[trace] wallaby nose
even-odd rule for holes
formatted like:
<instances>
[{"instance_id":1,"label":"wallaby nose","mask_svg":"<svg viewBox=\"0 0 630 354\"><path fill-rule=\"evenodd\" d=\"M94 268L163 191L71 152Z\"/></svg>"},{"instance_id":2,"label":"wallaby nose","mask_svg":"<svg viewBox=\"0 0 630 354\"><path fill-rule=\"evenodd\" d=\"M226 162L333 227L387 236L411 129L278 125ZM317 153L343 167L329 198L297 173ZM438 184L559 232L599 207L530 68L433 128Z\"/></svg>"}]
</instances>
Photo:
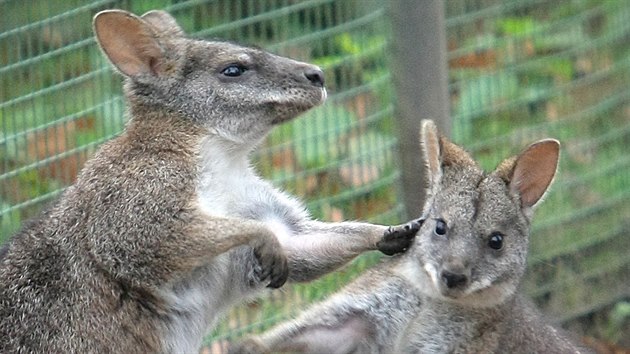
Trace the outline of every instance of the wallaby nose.
<instances>
[{"instance_id":1,"label":"wallaby nose","mask_svg":"<svg viewBox=\"0 0 630 354\"><path fill-rule=\"evenodd\" d=\"M442 280L447 287L451 289L453 288L460 287L466 284L468 280L468 278L465 274L457 273L453 273L445 270L441 274L441 276Z\"/></svg>"},{"instance_id":2,"label":"wallaby nose","mask_svg":"<svg viewBox=\"0 0 630 354\"><path fill-rule=\"evenodd\" d=\"M322 70L318 68L309 68L304 73L307 79L314 85L319 87L323 87L325 79L324 78L324 74Z\"/></svg>"}]
</instances>

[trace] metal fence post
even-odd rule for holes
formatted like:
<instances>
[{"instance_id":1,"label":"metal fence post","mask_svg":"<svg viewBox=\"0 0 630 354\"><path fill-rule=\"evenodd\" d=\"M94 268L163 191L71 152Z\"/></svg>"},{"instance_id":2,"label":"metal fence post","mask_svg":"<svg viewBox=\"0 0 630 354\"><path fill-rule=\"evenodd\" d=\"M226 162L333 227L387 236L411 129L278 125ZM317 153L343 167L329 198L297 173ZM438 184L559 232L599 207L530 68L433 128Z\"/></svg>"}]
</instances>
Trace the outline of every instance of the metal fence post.
<instances>
[{"instance_id":1,"label":"metal fence post","mask_svg":"<svg viewBox=\"0 0 630 354\"><path fill-rule=\"evenodd\" d=\"M418 133L421 119L433 119L443 135L450 135L450 126L446 47L445 10L443 0L390 0L390 11L392 26L392 54L390 60L393 82L396 93L396 120L398 132L404 201L408 217L415 217L420 215L424 198L424 167L420 159L420 147L418 143Z\"/></svg>"}]
</instances>

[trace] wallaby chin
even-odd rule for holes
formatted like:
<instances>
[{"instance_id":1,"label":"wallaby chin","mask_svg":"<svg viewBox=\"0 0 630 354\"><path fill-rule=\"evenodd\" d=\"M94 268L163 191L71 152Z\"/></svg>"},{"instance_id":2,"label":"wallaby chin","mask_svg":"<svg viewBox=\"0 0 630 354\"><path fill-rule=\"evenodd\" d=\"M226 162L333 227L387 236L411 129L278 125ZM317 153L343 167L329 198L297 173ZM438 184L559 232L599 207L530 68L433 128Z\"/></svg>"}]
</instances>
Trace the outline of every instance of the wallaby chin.
<instances>
[{"instance_id":1,"label":"wallaby chin","mask_svg":"<svg viewBox=\"0 0 630 354\"><path fill-rule=\"evenodd\" d=\"M315 99L313 99L313 102L305 102L302 106L298 105L293 106L289 109L285 108L280 104L276 109L276 117L271 121L272 125L278 125L289 122L299 117L300 115L313 108L323 104L327 98L327 92L325 88L322 88L319 95L315 95Z\"/></svg>"},{"instance_id":2,"label":"wallaby chin","mask_svg":"<svg viewBox=\"0 0 630 354\"><path fill-rule=\"evenodd\" d=\"M456 300L463 305L475 308L482 308L500 306L507 302L510 299L514 297L517 286L516 286L510 282L501 282L486 287L482 285L482 286L478 288L473 285L464 291L463 295Z\"/></svg>"}]
</instances>

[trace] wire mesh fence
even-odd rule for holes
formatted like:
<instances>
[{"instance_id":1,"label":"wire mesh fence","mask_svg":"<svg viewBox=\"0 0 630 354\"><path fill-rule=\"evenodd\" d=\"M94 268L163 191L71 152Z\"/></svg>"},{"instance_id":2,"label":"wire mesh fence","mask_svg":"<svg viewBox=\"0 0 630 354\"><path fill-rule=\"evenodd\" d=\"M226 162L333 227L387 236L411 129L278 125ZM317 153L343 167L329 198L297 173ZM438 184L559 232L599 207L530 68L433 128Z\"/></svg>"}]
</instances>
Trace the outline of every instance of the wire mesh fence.
<instances>
[{"instance_id":1,"label":"wire mesh fence","mask_svg":"<svg viewBox=\"0 0 630 354\"><path fill-rule=\"evenodd\" d=\"M121 79L111 71L94 43L90 18L101 9L122 8L139 14L157 7L171 12L187 32L196 37L227 39L260 46L283 55L320 65L326 73L329 102L292 123L276 128L258 151L256 168L274 183L305 199L312 214L324 220L359 219L392 224L407 218L401 200L394 122L395 101L387 58L390 39L387 2L350 0L258 0L24 1L0 1L0 243L73 181L82 164L100 144L118 133L124 126L124 105L120 96ZM622 0L599 1L581 0L458 0L445 2L453 140L466 146L489 170L505 156L542 137L557 137L563 145L560 173L550 194L537 212L532 237L530 268L525 287L539 306L558 320L592 333L616 303L630 300L630 172L626 146L630 139L630 91L627 84L630 71L630 3ZM311 284L292 285L252 303L233 310L208 339L208 343L265 328L331 292L374 262L378 255L366 255L343 270Z\"/></svg>"}]
</instances>

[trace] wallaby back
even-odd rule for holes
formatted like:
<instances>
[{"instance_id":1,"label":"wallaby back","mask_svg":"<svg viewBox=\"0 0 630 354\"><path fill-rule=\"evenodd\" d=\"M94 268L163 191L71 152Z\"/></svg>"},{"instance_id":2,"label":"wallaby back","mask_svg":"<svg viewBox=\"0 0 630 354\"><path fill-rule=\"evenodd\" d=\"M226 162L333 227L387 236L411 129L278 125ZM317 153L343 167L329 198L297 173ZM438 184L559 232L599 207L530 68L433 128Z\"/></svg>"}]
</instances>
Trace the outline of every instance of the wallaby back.
<instances>
[{"instance_id":1,"label":"wallaby back","mask_svg":"<svg viewBox=\"0 0 630 354\"><path fill-rule=\"evenodd\" d=\"M541 140L529 146L519 154L505 160L492 172L486 173L465 150L439 135L433 121L422 121L420 140L423 152L422 160L426 165L428 187L421 220L422 225L413 245L406 253L384 261L323 302L315 305L293 321L284 323L261 335L251 337L231 348L232 353L255 353L285 351L315 353L321 352L334 353L576 353L582 351L558 330L547 324L517 291L526 267L529 230L534 208L545 194L555 175L559 157L559 142L552 139Z\"/></svg>"}]
</instances>

